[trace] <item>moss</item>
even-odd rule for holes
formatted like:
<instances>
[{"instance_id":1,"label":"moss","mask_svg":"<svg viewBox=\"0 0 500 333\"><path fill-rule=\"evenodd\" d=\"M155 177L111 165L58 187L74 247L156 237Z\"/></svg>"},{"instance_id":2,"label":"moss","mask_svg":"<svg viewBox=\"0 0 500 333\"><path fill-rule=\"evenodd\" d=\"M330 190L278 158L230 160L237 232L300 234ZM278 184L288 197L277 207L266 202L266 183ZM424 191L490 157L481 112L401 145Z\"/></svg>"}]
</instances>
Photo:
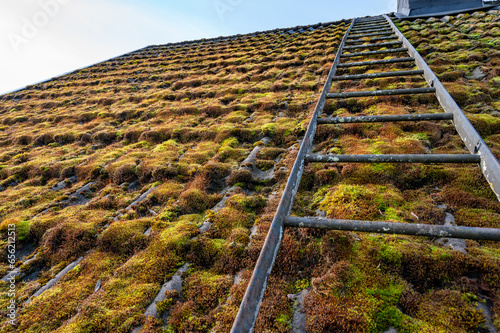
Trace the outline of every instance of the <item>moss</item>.
<instances>
[{"instance_id":1,"label":"moss","mask_svg":"<svg viewBox=\"0 0 500 333\"><path fill-rule=\"evenodd\" d=\"M500 214L491 212L487 210L482 209L466 208L462 208L457 210L456 217L457 224L461 226L477 227L490 228L496 228L500 222Z\"/></svg>"},{"instance_id":2,"label":"moss","mask_svg":"<svg viewBox=\"0 0 500 333\"><path fill-rule=\"evenodd\" d=\"M1 327L8 331L101 331L128 332L144 323L144 331L162 332L162 321L141 316L165 282L185 261L192 264L183 281L192 277L193 298L159 304L159 311L171 310L170 331L186 332L229 331L278 204L280 192L297 151L289 148L301 138L318 97L321 77L325 78L349 21L291 35L280 32L241 36L223 43L202 41L196 44L151 47L2 97L0 116L3 131L0 176L3 191L0 200L0 231L7 231L7 224L31 221L28 236L19 243L37 242L42 250L32 268L47 266L36 282L19 282L17 292L21 302L80 254L86 258L57 285L19 312L19 327ZM479 331L481 323L472 295L489 294L495 306L498 283L498 250L491 242L468 242L469 255L432 245L432 240L412 237L287 229L263 300L255 332L289 332L293 312L287 294L298 292L310 283L311 291L306 301L308 331L378 332L390 324L400 332ZM440 221L443 213L433 207L445 202L461 225L495 225L498 207L478 167L450 165L444 166L371 164L365 165L343 164L328 166L317 163L306 168L294 211L310 215L320 208L330 210L332 214L405 222L414 221L411 211L425 224ZM478 115L474 121L496 154L497 150L496 125L492 116L499 90L495 79L498 54L491 41L495 34L494 16L486 13L484 18L469 16L451 18L458 30L436 20L399 23L414 44L424 50L429 64L461 102L465 112ZM345 154L380 153L454 153L463 152L463 144L450 123L420 123L328 125L318 127L316 151ZM416 96L396 96L333 101L324 110L337 116L441 112L433 94ZM237 168L253 147L259 145L264 133L273 139L257 153L256 166L266 170L278 163L273 186L264 186ZM420 77L343 82L333 87L345 91L426 86ZM74 175L81 181L92 179L96 182L90 203L65 207L59 202L84 184L71 184L57 192L51 189L58 181ZM228 196L225 211L206 213L219 201L228 176L228 182L257 192L253 194ZM135 188L136 180L146 187L159 186L149 196L106 229L104 225L142 193ZM465 78L478 66L489 76L481 81ZM374 66L340 70L345 74L378 72ZM202 220L213 221L213 230L200 234L198 227ZM221 293L201 277L220 277ZM232 275L241 272L239 283L232 286ZM196 286L208 291L206 304ZM470 40L460 29L481 37ZM101 279L101 289L94 294L95 283ZM398 305L394 289L402 289ZM160 215L137 220L134 216L151 215ZM149 237L141 234L151 225ZM398 70L399 63L385 69ZM255 234L249 235L255 219ZM0 273L8 269L0 262Z\"/></svg>"},{"instance_id":3,"label":"moss","mask_svg":"<svg viewBox=\"0 0 500 333\"><path fill-rule=\"evenodd\" d=\"M389 246L382 246L378 252L378 253L377 257L384 263L388 265L395 266L399 266L401 263L402 257L402 253L400 252L396 249Z\"/></svg>"},{"instance_id":4,"label":"moss","mask_svg":"<svg viewBox=\"0 0 500 333\"><path fill-rule=\"evenodd\" d=\"M76 255L80 255L87 250L95 246L95 237L97 225L89 223L68 223L68 222L50 229L43 235L43 250L46 257L58 262L69 259Z\"/></svg>"},{"instance_id":5,"label":"moss","mask_svg":"<svg viewBox=\"0 0 500 333\"><path fill-rule=\"evenodd\" d=\"M428 316L432 316L434 326L440 329L446 329L451 326L459 327L464 331L478 330L485 321L484 316L481 311L476 309L474 304L472 304L465 300L457 291L447 290L424 294L423 300L416 317L422 320L427 320Z\"/></svg>"},{"instance_id":6,"label":"moss","mask_svg":"<svg viewBox=\"0 0 500 333\"><path fill-rule=\"evenodd\" d=\"M491 115L487 114L478 114L476 115L470 115L468 118L471 122L476 130L478 131L480 135L484 138L490 135L500 133L500 119Z\"/></svg>"},{"instance_id":7,"label":"moss","mask_svg":"<svg viewBox=\"0 0 500 333\"><path fill-rule=\"evenodd\" d=\"M192 275L186 280L185 287L185 294L188 301L183 304L179 303L172 309L168 323L171 329L177 332L199 332L209 330L214 323L214 318L209 316L203 316L202 313L213 309L222 301L227 297L227 293L232 284L232 279L228 276L214 275L208 272L200 272Z\"/></svg>"},{"instance_id":8,"label":"moss","mask_svg":"<svg viewBox=\"0 0 500 333\"><path fill-rule=\"evenodd\" d=\"M109 144L113 142L117 139L117 133L118 132L110 130L112 131L102 131L95 133L92 137L92 141L105 144Z\"/></svg>"},{"instance_id":9,"label":"moss","mask_svg":"<svg viewBox=\"0 0 500 333\"><path fill-rule=\"evenodd\" d=\"M212 240L203 236L196 239L191 240L187 246L187 253L186 257L189 261L191 263L197 267L203 268L207 268L212 267L220 255L220 247Z\"/></svg>"},{"instance_id":10,"label":"moss","mask_svg":"<svg viewBox=\"0 0 500 333\"><path fill-rule=\"evenodd\" d=\"M361 314L366 304L359 298L355 300L351 298L343 299L339 296L346 291L351 281L351 266L343 260L335 264L326 275L318 279L313 279L313 292L307 296L305 302L307 323L306 330L312 332L320 332L324 330L340 330L346 332L364 332L368 331L368 322L366 317Z\"/></svg>"},{"instance_id":11,"label":"moss","mask_svg":"<svg viewBox=\"0 0 500 333\"><path fill-rule=\"evenodd\" d=\"M226 206L237 209L241 211L252 212L256 212L260 209L264 207L266 203L265 199L261 196L246 196L243 194L236 194L227 199Z\"/></svg>"},{"instance_id":12,"label":"moss","mask_svg":"<svg viewBox=\"0 0 500 333\"><path fill-rule=\"evenodd\" d=\"M241 227L250 228L253 222L253 217L252 215L230 207L225 207L212 216L211 220L213 224L209 232L213 238L227 238L230 234L233 229Z\"/></svg>"},{"instance_id":13,"label":"moss","mask_svg":"<svg viewBox=\"0 0 500 333\"><path fill-rule=\"evenodd\" d=\"M374 185L365 186L341 184L332 188L324 188L317 192L314 200L322 211L326 212L328 216L343 219L375 219L381 216L386 209L390 207L397 207L402 203L402 199L396 188L391 187Z\"/></svg>"},{"instance_id":14,"label":"moss","mask_svg":"<svg viewBox=\"0 0 500 333\"><path fill-rule=\"evenodd\" d=\"M175 302L179 299L179 295L177 291L173 291L167 290L165 293L165 300L156 303L156 305L157 313L161 316L168 310L170 309Z\"/></svg>"},{"instance_id":15,"label":"moss","mask_svg":"<svg viewBox=\"0 0 500 333\"><path fill-rule=\"evenodd\" d=\"M167 203L173 199L177 199L183 191L184 187L180 184L174 181L167 181L156 188L151 194L150 198L155 200L162 204Z\"/></svg>"},{"instance_id":16,"label":"moss","mask_svg":"<svg viewBox=\"0 0 500 333\"><path fill-rule=\"evenodd\" d=\"M179 208L183 214L196 213L200 213L214 206L221 198L217 195L209 195L204 191L195 188L191 188L181 193L179 200Z\"/></svg>"},{"instance_id":17,"label":"moss","mask_svg":"<svg viewBox=\"0 0 500 333\"><path fill-rule=\"evenodd\" d=\"M330 169L326 170L320 170L315 173L315 177L317 181L319 186L329 185L333 185L340 180L340 176L338 170L336 169Z\"/></svg>"},{"instance_id":18,"label":"moss","mask_svg":"<svg viewBox=\"0 0 500 333\"><path fill-rule=\"evenodd\" d=\"M374 322L371 331L374 332L378 332L391 327L399 328L402 323L403 315L396 306L398 305L401 294L401 287L397 286L391 286L387 289L367 289L367 294L375 298L381 303L373 317Z\"/></svg>"},{"instance_id":19,"label":"moss","mask_svg":"<svg viewBox=\"0 0 500 333\"><path fill-rule=\"evenodd\" d=\"M260 150L258 154L258 157L262 159L274 160L280 156L281 154L285 152L285 149L272 147L265 147Z\"/></svg>"},{"instance_id":20,"label":"moss","mask_svg":"<svg viewBox=\"0 0 500 333\"><path fill-rule=\"evenodd\" d=\"M136 173L136 165L134 164L125 164L116 169L113 175L113 181L117 184L121 184L127 182L131 182L135 180L137 176Z\"/></svg>"},{"instance_id":21,"label":"moss","mask_svg":"<svg viewBox=\"0 0 500 333\"><path fill-rule=\"evenodd\" d=\"M229 186L233 186L237 184L242 184L248 187L252 185L254 181L251 172L248 170L234 170L236 171L232 171L230 176L229 177L226 181L227 185Z\"/></svg>"},{"instance_id":22,"label":"moss","mask_svg":"<svg viewBox=\"0 0 500 333\"><path fill-rule=\"evenodd\" d=\"M98 239L97 245L100 250L104 252L112 252L121 255L130 255L145 248L147 241L147 237L142 233L144 232L148 222L144 220L137 220L135 221L123 221L112 224Z\"/></svg>"},{"instance_id":23,"label":"moss","mask_svg":"<svg viewBox=\"0 0 500 333\"><path fill-rule=\"evenodd\" d=\"M311 286L311 282L309 280L305 279L301 280L298 280L293 283L293 291L294 293L298 293L310 287Z\"/></svg>"},{"instance_id":24,"label":"moss","mask_svg":"<svg viewBox=\"0 0 500 333\"><path fill-rule=\"evenodd\" d=\"M255 166L259 169L263 171L267 171L271 169L275 166L275 162L274 161L262 160L258 160L256 161L255 162Z\"/></svg>"},{"instance_id":25,"label":"moss","mask_svg":"<svg viewBox=\"0 0 500 333\"><path fill-rule=\"evenodd\" d=\"M28 239L30 234L30 228L31 224L30 221L22 221L17 224L16 229L17 233L17 237L18 241L22 242Z\"/></svg>"}]
</instances>

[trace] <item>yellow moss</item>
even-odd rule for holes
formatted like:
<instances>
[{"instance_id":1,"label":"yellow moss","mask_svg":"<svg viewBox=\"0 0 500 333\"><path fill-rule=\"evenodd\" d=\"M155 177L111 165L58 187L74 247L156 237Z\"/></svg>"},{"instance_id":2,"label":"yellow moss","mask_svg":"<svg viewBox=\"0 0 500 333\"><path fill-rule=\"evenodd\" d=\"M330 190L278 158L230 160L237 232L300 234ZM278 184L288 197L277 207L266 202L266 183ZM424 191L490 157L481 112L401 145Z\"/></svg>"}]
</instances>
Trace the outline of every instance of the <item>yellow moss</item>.
<instances>
[{"instance_id":1,"label":"yellow moss","mask_svg":"<svg viewBox=\"0 0 500 333\"><path fill-rule=\"evenodd\" d=\"M353 185L341 184L332 188L322 188L315 196L315 202L319 203L318 207L330 217L342 219L374 219L381 218L383 213L389 208L393 208L389 212L394 215L395 209L402 204L403 200L398 190L392 186L370 185L363 186L359 185Z\"/></svg>"}]
</instances>

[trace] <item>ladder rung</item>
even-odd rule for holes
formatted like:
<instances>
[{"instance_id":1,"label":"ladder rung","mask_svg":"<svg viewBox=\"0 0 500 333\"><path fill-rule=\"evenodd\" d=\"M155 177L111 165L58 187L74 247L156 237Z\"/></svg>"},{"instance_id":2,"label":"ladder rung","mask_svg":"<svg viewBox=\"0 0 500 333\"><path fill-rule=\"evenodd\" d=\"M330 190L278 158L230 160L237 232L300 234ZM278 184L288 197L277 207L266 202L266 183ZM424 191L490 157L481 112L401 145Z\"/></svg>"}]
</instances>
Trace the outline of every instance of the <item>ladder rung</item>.
<instances>
[{"instance_id":1,"label":"ladder rung","mask_svg":"<svg viewBox=\"0 0 500 333\"><path fill-rule=\"evenodd\" d=\"M379 35L390 34L394 34L394 32L392 30L388 29L371 29L367 30L351 30L351 32L349 34L348 38L351 38L359 34L372 34Z\"/></svg>"},{"instance_id":2,"label":"ladder rung","mask_svg":"<svg viewBox=\"0 0 500 333\"><path fill-rule=\"evenodd\" d=\"M386 27L389 28L391 27L389 23L387 22L382 22L378 23L362 24L355 24L351 30L356 30L372 28Z\"/></svg>"},{"instance_id":3,"label":"ladder rung","mask_svg":"<svg viewBox=\"0 0 500 333\"><path fill-rule=\"evenodd\" d=\"M380 21L387 22L386 19L380 16L381 17L377 17L366 19L358 19L354 22L357 23L362 23L367 22Z\"/></svg>"},{"instance_id":4,"label":"ladder rung","mask_svg":"<svg viewBox=\"0 0 500 333\"><path fill-rule=\"evenodd\" d=\"M411 57L406 57L408 58L400 58L386 59L369 61L361 62L354 62L339 64L338 67L348 67L365 66L381 64L395 63L406 62L411 62L415 60L415 59Z\"/></svg>"},{"instance_id":5,"label":"ladder rung","mask_svg":"<svg viewBox=\"0 0 500 333\"><path fill-rule=\"evenodd\" d=\"M381 24L381 25L366 27L354 27L352 28L350 33L352 33L356 31L369 30L376 30L374 31L383 30L388 30L392 31L392 29L389 24Z\"/></svg>"},{"instance_id":6,"label":"ladder rung","mask_svg":"<svg viewBox=\"0 0 500 333\"><path fill-rule=\"evenodd\" d=\"M345 46L344 49L352 49L365 48L382 47L396 45L402 45L402 42L398 41L394 41L396 42L385 42L381 43L365 44L350 46Z\"/></svg>"},{"instance_id":7,"label":"ladder rung","mask_svg":"<svg viewBox=\"0 0 500 333\"><path fill-rule=\"evenodd\" d=\"M355 23L355 25L362 25L378 23L389 23L384 19L376 19L378 20L361 21L357 20Z\"/></svg>"},{"instance_id":8,"label":"ladder rung","mask_svg":"<svg viewBox=\"0 0 500 333\"><path fill-rule=\"evenodd\" d=\"M393 49L381 50L373 51L361 52L346 54L342 54L341 57L355 57L368 55L379 54L394 53L405 52L409 50L406 48L399 48L397 49Z\"/></svg>"},{"instance_id":9,"label":"ladder rung","mask_svg":"<svg viewBox=\"0 0 500 333\"><path fill-rule=\"evenodd\" d=\"M391 29L390 25L388 24L373 24L375 25L370 25L356 26L351 29L351 32L353 32L361 30L381 29Z\"/></svg>"},{"instance_id":10,"label":"ladder rung","mask_svg":"<svg viewBox=\"0 0 500 333\"><path fill-rule=\"evenodd\" d=\"M327 94L327 98L337 98L342 99L356 97L372 97L379 96L400 95L413 94L434 93L436 88L432 87L428 87L426 88L416 88L400 89L386 90L364 91L355 92L337 93L331 93Z\"/></svg>"},{"instance_id":11,"label":"ladder rung","mask_svg":"<svg viewBox=\"0 0 500 333\"><path fill-rule=\"evenodd\" d=\"M364 37L377 36L392 35L396 36L393 31L392 32L376 33L363 34L357 35L349 35L349 37L361 38Z\"/></svg>"},{"instance_id":12,"label":"ladder rung","mask_svg":"<svg viewBox=\"0 0 500 333\"><path fill-rule=\"evenodd\" d=\"M352 30L357 30L367 28L373 28L386 27L390 27L390 23L389 25L386 21L385 23L381 22L382 23L368 24L356 24L353 28Z\"/></svg>"},{"instance_id":13,"label":"ladder rung","mask_svg":"<svg viewBox=\"0 0 500 333\"><path fill-rule=\"evenodd\" d=\"M376 16L378 17L374 17L358 19L357 18L356 22L368 22L373 21L382 20L386 21L385 20L382 16Z\"/></svg>"},{"instance_id":14,"label":"ladder rung","mask_svg":"<svg viewBox=\"0 0 500 333\"><path fill-rule=\"evenodd\" d=\"M397 39L397 36L395 35L392 36L380 37L371 38L367 40L363 39L355 39L346 41L346 43L350 44L354 43L369 42L382 40Z\"/></svg>"},{"instance_id":15,"label":"ladder rung","mask_svg":"<svg viewBox=\"0 0 500 333\"><path fill-rule=\"evenodd\" d=\"M374 33L389 32L393 32L393 30L389 28L381 28L373 29L375 28L371 28L369 29L352 29L350 33L354 34L359 33Z\"/></svg>"},{"instance_id":16,"label":"ladder rung","mask_svg":"<svg viewBox=\"0 0 500 333\"><path fill-rule=\"evenodd\" d=\"M306 162L339 163L426 163L480 163L481 160L480 155L472 154L394 154L384 155L380 154L374 155L329 155L311 154L306 156Z\"/></svg>"},{"instance_id":17,"label":"ladder rung","mask_svg":"<svg viewBox=\"0 0 500 333\"><path fill-rule=\"evenodd\" d=\"M377 25L370 25L355 27L352 28L351 31L352 32L363 30L375 30L390 29L392 30L389 24L379 24Z\"/></svg>"},{"instance_id":18,"label":"ladder rung","mask_svg":"<svg viewBox=\"0 0 500 333\"><path fill-rule=\"evenodd\" d=\"M368 79L373 78L394 77L401 76L420 75L424 73L424 71L422 70L412 70L408 71L398 71L388 72L376 73L364 74L352 75L338 76L333 78L334 81L349 80Z\"/></svg>"},{"instance_id":19,"label":"ladder rung","mask_svg":"<svg viewBox=\"0 0 500 333\"><path fill-rule=\"evenodd\" d=\"M435 114L416 114L394 115L383 115L361 116L344 117L322 118L317 119L318 124L332 124L355 123L387 122L406 121L415 121L438 120L453 120L453 113L437 113Z\"/></svg>"},{"instance_id":20,"label":"ladder rung","mask_svg":"<svg viewBox=\"0 0 500 333\"><path fill-rule=\"evenodd\" d=\"M357 21L356 20L355 25L367 25L377 23L386 23L388 22L384 19L379 19L381 20L377 20L361 21Z\"/></svg>"},{"instance_id":21,"label":"ladder rung","mask_svg":"<svg viewBox=\"0 0 500 333\"><path fill-rule=\"evenodd\" d=\"M433 225L409 223L384 222L372 221L347 220L331 219L311 217L293 217L289 216L284 219L284 227L301 228L312 228L362 232L392 234L398 234L437 237L458 238L484 240L500 241L500 229L486 228Z\"/></svg>"},{"instance_id":22,"label":"ladder rung","mask_svg":"<svg viewBox=\"0 0 500 333\"><path fill-rule=\"evenodd\" d=\"M384 19L382 20L376 20L364 22L359 21L355 23L355 26L362 26L378 24L388 24L388 22Z\"/></svg>"}]
</instances>

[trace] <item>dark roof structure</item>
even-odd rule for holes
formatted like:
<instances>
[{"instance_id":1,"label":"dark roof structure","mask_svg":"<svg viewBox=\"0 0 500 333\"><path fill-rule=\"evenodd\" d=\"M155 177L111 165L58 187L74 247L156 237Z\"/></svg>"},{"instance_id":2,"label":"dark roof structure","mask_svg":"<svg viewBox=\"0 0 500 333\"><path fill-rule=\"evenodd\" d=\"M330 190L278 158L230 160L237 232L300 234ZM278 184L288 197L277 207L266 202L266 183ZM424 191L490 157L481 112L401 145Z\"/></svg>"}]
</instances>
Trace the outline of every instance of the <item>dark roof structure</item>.
<instances>
[{"instance_id":1,"label":"dark roof structure","mask_svg":"<svg viewBox=\"0 0 500 333\"><path fill-rule=\"evenodd\" d=\"M421 17L442 16L482 10L486 7L490 9L494 7L496 2L494 1L487 2L482 0L438 0L440 1L432 0L398 0L397 16L402 17Z\"/></svg>"},{"instance_id":2,"label":"dark roof structure","mask_svg":"<svg viewBox=\"0 0 500 333\"><path fill-rule=\"evenodd\" d=\"M343 21L207 40L151 46L0 97L0 292L1 332L226 332L230 331L322 87L351 19ZM286 229L255 325L254 332L388 332L486 332L500 329L500 245L494 242L318 230ZM350 219L499 228L500 204L476 165L309 163L304 172L292 210L292 215ZM500 20L499 11L478 11L437 19L394 20L395 24L417 49L454 98L495 155L500 158ZM463 154L466 150L452 123L439 121L326 125L317 129L314 153L355 154ZM405 115L442 112L434 95L382 96L329 100L324 109L325 116ZM421 76L335 81L331 92L425 87ZM384 63L341 68L339 75L369 74L381 71L416 70L413 64ZM16 260L13 271L8 260L11 230L15 230ZM7 316L12 298L18 310L14 326ZM389 60L395 55L373 53L370 60ZM10 296L10 276L15 276L15 296Z\"/></svg>"},{"instance_id":3,"label":"dark roof structure","mask_svg":"<svg viewBox=\"0 0 500 333\"><path fill-rule=\"evenodd\" d=\"M404 15L409 16L413 16L429 14L435 14L447 12L464 11L462 10L477 9L483 7L483 0L441 0L437 1L429 0L398 0L398 8L397 12Z\"/></svg>"}]
</instances>

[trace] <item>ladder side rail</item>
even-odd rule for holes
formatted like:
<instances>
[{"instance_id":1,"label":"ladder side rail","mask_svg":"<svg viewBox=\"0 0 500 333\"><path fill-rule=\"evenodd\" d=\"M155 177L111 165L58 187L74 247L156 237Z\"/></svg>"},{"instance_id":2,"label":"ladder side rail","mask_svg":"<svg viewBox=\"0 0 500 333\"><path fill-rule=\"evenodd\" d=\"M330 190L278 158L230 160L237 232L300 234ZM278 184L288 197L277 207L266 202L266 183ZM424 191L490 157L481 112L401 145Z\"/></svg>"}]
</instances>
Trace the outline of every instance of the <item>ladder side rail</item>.
<instances>
[{"instance_id":1,"label":"ladder side rail","mask_svg":"<svg viewBox=\"0 0 500 333\"><path fill-rule=\"evenodd\" d=\"M481 169L497 198L500 202L500 164L496 158L457 104L449 93L418 52L399 30L387 15L383 15L390 24L393 30L408 51L409 55L414 58L418 68L424 71L424 76L429 85L436 88L436 95L439 102L445 112L450 112L454 114L454 118L453 122L456 129L469 151L473 154L479 154L481 157Z\"/></svg>"},{"instance_id":2,"label":"ladder side rail","mask_svg":"<svg viewBox=\"0 0 500 333\"><path fill-rule=\"evenodd\" d=\"M272 222L248 286L239 308L238 313L231 329L231 333L252 332L260 307L271 271L283 236L284 220L290 213L295 195L297 193L305 163L305 157L312 145L318 124L317 119L323 110L326 102L326 98L329 91L339 63L341 58L342 51L348 36L357 19L353 19L341 42L334 61L311 119L289 177L274 218Z\"/></svg>"}]
</instances>

